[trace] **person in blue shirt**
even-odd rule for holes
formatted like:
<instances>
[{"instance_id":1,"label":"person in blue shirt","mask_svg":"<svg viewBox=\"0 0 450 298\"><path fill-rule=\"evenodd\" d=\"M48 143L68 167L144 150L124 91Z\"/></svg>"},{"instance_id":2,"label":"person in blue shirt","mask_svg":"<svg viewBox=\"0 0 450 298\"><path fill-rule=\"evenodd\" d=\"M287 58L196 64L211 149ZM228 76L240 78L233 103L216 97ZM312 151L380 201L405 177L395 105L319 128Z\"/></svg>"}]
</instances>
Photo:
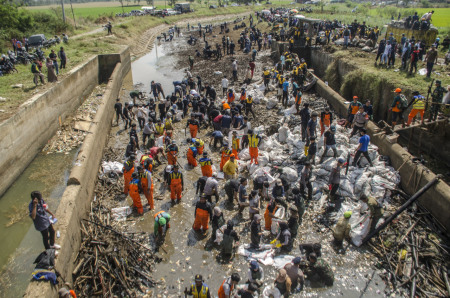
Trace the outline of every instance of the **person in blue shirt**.
<instances>
[{"instance_id":1,"label":"person in blue shirt","mask_svg":"<svg viewBox=\"0 0 450 298\"><path fill-rule=\"evenodd\" d=\"M227 135L230 129L231 125L231 116L230 116L228 111L226 111L221 120L221 129L223 134Z\"/></svg>"},{"instance_id":2,"label":"person in blue shirt","mask_svg":"<svg viewBox=\"0 0 450 298\"><path fill-rule=\"evenodd\" d=\"M368 153L368 147L370 142L370 138L366 133L366 129L362 128L360 131L361 136L359 140L359 145L356 150L355 155L352 166L356 166L357 162L359 166L359 159L361 155L361 154L365 156L368 161L371 167L373 167L373 165Z\"/></svg>"},{"instance_id":3,"label":"person in blue shirt","mask_svg":"<svg viewBox=\"0 0 450 298\"><path fill-rule=\"evenodd\" d=\"M224 147L223 146L223 135L221 131L219 130L217 130L212 133L211 137L210 146L213 141L214 141L214 147L212 148L217 148L217 143L220 143L220 148Z\"/></svg>"},{"instance_id":4,"label":"person in blue shirt","mask_svg":"<svg viewBox=\"0 0 450 298\"><path fill-rule=\"evenodd\" d=\"M243 119L242 115L240 115L239 111L236 111L236 114L233 118L232 125L234 129L237 129L243 125Z\"/></svg>"},{"instance_id":5,"label":"person in blue shirt","mask_svg":"<svg viewBox=\"0 0 450 298\"><path fill-rule=\"evenodd\" d=\"M289 78L287 76L286 79L283 83L282 86L283 91L282 98L282 104L285 106L283 107L287 107L288 99L289 82Z\"/></svg>"},{"instance_id":6,"label":"person in blue shirt","mask_svg":"<svg viewBox=\"0 0 450 298\"><path fill-rule=\"evenodd\" d=\"M44 200L43 201L42 194L38 191L33 191L31 194L31 201L29 204L29 215L32 219L36 230L41 232L45 249L58 249L61 247L55 243L55 231L47 213L51 215L55 219L56 219L53 213L48 210L48 207Z\"/></svg>"}]
</instances>

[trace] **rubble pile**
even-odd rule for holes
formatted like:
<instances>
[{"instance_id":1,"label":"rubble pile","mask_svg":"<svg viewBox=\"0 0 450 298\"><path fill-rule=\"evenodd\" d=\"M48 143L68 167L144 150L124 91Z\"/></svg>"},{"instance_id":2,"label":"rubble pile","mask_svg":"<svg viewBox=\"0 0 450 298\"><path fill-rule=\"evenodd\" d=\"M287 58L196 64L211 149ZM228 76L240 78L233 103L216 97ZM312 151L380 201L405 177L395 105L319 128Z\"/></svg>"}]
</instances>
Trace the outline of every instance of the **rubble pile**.
<instances>
[{"instance_id":1,"label":"rubble pile","mask_svg":"<svg viewBox=\"0 0 450 298\"><path fill-rule=\"evenodd\" d=\"M64 123L60 123L60 128L44 147L42 151L47 154L56 153L62 153L69 154L67 153L82 144L92 122L98 109L98 107L102 101L102 95L106 87L102 86L97 86L92 93L75 112L73 117L68 117Z\"/></svg>"}]
</instances>

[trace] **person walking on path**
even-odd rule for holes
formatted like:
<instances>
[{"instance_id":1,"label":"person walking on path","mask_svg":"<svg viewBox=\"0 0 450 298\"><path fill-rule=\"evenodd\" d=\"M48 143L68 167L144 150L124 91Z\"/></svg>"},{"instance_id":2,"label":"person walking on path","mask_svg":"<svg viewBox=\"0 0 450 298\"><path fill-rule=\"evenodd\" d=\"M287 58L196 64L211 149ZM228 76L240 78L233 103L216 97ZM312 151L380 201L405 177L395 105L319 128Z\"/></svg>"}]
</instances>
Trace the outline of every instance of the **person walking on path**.
<instances>
[{"instance_id":1,"label":"person walking on path","mask_svg":"<svg viewBox=\"0 0 450 298\"><path fill-rule=\"evenodd\" d=\"M43 199L42 194L38 191L32 191L31 194L31 201L29 204L29 215L32 219L35 227L37 231L41 232L45 249L60 249L59 245L55 244L55 231L49 217L48 217L47 213L52 216L54 223L56 220L54 214L49 210L47 205Z\"/></svg>"},{"instance_id":2,"label":"person walking on path","mask_svg":"<svg viewBox=\"0 0 450 298\"><path fill-rule=\"evenodd\" d=\"M426 77L430 78L433 67L436 62L437 64L438 54L438 53L434 44L430 47L432 48L426 53L425 62L426 60L427 73Z\"/></svg>"}]
</instances>

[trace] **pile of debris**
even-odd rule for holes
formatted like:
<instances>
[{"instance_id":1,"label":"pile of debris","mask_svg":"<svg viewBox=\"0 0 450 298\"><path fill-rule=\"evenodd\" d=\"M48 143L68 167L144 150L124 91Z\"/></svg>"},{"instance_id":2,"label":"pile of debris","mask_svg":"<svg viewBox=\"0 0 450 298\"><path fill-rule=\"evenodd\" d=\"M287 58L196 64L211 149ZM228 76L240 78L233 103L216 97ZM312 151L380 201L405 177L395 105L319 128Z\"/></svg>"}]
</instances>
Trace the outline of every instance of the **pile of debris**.
<instances>
[{"instance_id":1,"label":"pile of debris","mask_svg":"<svg viewBox=\"0 0 450 298\"><path fill-rule=\"evenodd\" d=\"M92 204L89 220L81 221L82 244L75 263L75 268L73 272L75 291L83 297L101 296L106 297L122 297L126 296L131 297L142 296L146 294L151 294L150 289L156 285L152 277L152 267L156 259L150 247L146 245L150 242L146 233L132 233L128 234L120 232L110 226L110 213L108 209L102 206L96 199Z\"/></svg>"},{"instance_id":2,"label":"pile of debris","mask_svg":"<svg viewBox=\"0 0 450 298\"><path fill-rule=\"evenodd\" d=\"M428 297L432 296L447 297L450 295L450 287L447 270L450 264L450 247L446 245L448 241L442 233L442 229L429 213L424 210L421 210L415 205L407 211L403 213L395 219L370 242L369 244L379 259L379 267L385 268L382 276L389 288L391 292L404 287L409 289L409 293L411 297L419 296ZM402 202L395 202L396 206L402 204Z\"/></svg>"},{"instance_id":3,"label":"pile of debris","mask_svg":"<svg viewBox=\"0 0 450 298\"><path fill-rule=\"evenodd\" d=\"M102 86L97 86L92 93L75 112L73 117L68 117L64 123L60 123L60 128L52 138L48 142L42 151L48 154L55 153L63 153L68 154L69 152L83 143L84 139L88 132L91 124L92 123L99 106L103 99L102 95L106 87Z\"/></svg>"}]
</instances>

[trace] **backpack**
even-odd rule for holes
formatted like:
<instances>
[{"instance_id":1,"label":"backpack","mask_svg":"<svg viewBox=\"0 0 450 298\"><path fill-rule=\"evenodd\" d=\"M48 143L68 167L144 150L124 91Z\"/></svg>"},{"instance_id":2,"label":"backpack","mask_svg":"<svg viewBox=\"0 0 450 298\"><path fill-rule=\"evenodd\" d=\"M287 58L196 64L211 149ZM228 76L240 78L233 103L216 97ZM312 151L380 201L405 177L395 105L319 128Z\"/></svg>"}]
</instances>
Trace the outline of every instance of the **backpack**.
<instances>
[{"instance_id":1,"label":"backpack","mask_svg":"<svg viewBox=\"0 0 450 298\"><path fill-rule=\"evenodd\" d=\"M407 108L408 106L408 102L406 97L402 94L400 94L400 107L403 108Z\"/></svg>"}]
</instances>

